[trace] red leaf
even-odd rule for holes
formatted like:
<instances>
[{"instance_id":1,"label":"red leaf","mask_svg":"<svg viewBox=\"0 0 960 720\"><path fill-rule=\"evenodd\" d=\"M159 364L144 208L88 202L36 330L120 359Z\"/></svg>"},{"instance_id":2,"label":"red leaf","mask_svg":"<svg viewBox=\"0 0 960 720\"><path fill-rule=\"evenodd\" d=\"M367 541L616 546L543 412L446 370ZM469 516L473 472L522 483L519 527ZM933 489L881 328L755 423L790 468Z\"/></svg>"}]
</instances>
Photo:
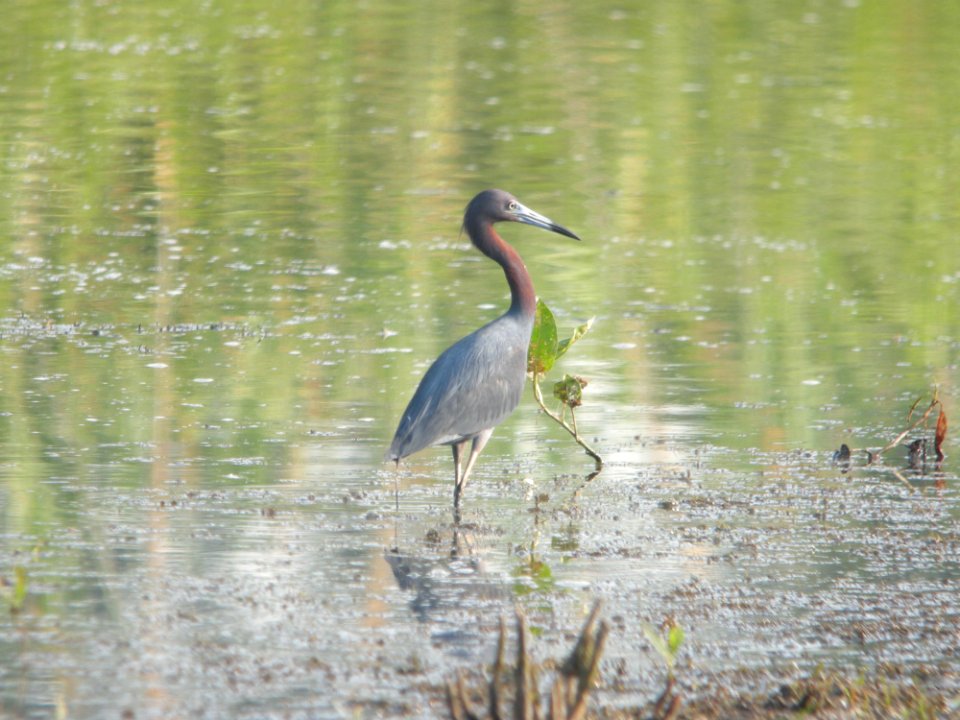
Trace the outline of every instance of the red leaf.
<instances>
[{"instance_id":1,"label":"red leaf","mask_svg":"<svg viewBox=\"0 0 960 720\"><path fill-rule=\"evenodd\" d=\"M948 424L946 416L941 406L936 427L935 438L935 449L938 462L942 462L945 456L942 450L942 444L946 436Z\"/></svg>"}]
</instances>

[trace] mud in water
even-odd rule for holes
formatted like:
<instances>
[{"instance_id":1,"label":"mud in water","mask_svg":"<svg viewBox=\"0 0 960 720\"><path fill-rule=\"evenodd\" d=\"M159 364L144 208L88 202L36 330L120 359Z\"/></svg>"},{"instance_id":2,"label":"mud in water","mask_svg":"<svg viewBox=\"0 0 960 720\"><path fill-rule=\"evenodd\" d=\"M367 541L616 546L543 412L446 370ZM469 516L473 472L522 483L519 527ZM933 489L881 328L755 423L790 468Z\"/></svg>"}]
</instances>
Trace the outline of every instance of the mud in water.
<instances>
[{"instance_id":1,"label":"mud in water","mask_svg":"<svg viewBox=\"0 0 960 720\"><path fill-rule=\"evenodd\" d=\"M445 452L417 467L374 469L349 459L368 450L343 432L321 437L306 429L281 441L299 452L342 452L339 471L325 461L312 462L305 477L268 486L240 482L194 489L175 477L146 489L119 482L127 470L156 462L156 446L77 448L103 457L99 472L86 478L49 476L39 487L54 486L73 519L4 539L3 568L25 568L27 589L21 606L2 623L4 710L13 716L41 717L64 705L83 718L129 708L138 717L199 717L435 716L447 680L460 668L470 672L492 661L500 620L520 604L529 617L537 663L566 655L589 607L599 598L610 629L593 706L611 712L647 706L663 688L666 666L643 631L671 620L685 631L674 671L687 706L736 695L769 696L824 669L846 677L895 671L900 679L923 677L930 691L956 695L960 562L955 475L836 466L828 452L745 453L665 442L672 464L630 462L641 441L627 440L611 454L607 469L591 481L573 473L542 478L535 451L510 464L492 453L469 489L461 522L453 523L448 483L432 479L447 469ZM230 476L280 469L268 454L203 462L199 470ZM546 451L569 454L574 446L556 440ZM224 436L224 427L209 427L209 440ZM6 574L10 598L15 576Z\"/></svg>"}]
</instances>

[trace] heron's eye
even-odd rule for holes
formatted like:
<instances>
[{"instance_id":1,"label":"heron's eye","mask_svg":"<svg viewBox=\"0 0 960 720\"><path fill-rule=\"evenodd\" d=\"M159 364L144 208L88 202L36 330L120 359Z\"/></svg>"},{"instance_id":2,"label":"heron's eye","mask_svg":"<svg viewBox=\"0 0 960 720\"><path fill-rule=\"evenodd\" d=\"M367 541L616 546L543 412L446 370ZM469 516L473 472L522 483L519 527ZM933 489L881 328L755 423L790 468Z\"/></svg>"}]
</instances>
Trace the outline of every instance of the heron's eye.
<instances>
[{"instance_id":1,"label":"heron's eye","mask_svg":"<svg viewBox=\"0 0 960 720\"><path fill-rule=\"evenodd\" d=\"M510 201L508 205L508 210L511 211L516 211L517 209L517 202L513 201Z\"/></svg>"}]
</instances>

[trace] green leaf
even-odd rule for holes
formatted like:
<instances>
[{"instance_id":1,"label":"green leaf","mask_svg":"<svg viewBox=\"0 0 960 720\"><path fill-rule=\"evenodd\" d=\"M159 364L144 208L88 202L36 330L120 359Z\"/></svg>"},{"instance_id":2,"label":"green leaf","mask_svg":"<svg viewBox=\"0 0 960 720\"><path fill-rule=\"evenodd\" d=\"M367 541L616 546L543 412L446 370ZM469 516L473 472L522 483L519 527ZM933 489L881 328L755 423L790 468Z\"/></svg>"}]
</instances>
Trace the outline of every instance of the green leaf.
<instances>
[{"instance_id":1,"label":"green leaf","mask_svg":"<svg viewBox=\"0 0 960 720\"><path fill-rule=\"evenodd\" d=\"M667 642L660 634L655 627L647 623L643 623L642 628L647 639L668 667L672 667L674 659Z\"/></svg>"},{"instance_id":2,"label":"green leaf","mask_svg":"<svg viewBox=\"0 0 960 720\"><path fill-rule=\"evenodd\" d=\"M560 341L558 345L556 356L558 358L565 354L569 348L585 335L591 328L595 320L594 316L587 321L576 328L570 338Z\"/></svg>"},{"instance_id":3,"label":"green leaf","mask_svg":"<svg viewBox=\"0 0 960 720\"><path fill-rule=\"evenodd\" d=\"M555 397L568 407L573 408L579 407L582 403L582 393L585 383L581 378L565 374L562 379L554 384L553 393Z\"/></svg>"},{"instance_id":4,"label":"green leaf","mask_svg":"<svg viewBox=\"0 0 960 720\"><path fill-rule=\"evenodd\" d=\"M647 623L643 623L642 628L645 636L671 671L676 662L678 652L685 636L683 629L678 625L672 623L664 636L656 628Z\"/></svg>"},{"instance_id":5,"label":"green leaf","mask_svg":"<svg viewBox=\"0 0 960 720\"><path fill-rule=\"evenodd\" d=\"M558 345L556 324L552 313L542 301L538 300L536 310L534 326L528 352L528 372L541 375L549 371L556 362Z\"/></svg>"},{"instance_id":6,"label":"green leaf","mask_svg":"<svg viewBox=\"0 0 960 720\"><path fill-rule=\"evenodd\" d=\"M671 654L675 657L679 650L685 636L683 629L678 625L673 625L668 632L667 641Z\"/></svg>"}]
</instances>

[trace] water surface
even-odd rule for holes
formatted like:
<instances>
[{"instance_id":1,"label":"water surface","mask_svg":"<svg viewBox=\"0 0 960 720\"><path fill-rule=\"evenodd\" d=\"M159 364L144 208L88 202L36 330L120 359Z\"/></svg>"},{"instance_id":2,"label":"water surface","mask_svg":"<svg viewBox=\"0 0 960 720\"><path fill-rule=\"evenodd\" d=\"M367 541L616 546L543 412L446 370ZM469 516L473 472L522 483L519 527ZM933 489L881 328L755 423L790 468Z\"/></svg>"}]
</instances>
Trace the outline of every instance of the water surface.
<instances>
[{"instance_id":1,"label":"water surface","mask_svg":"<svg viewBox=\"0 0 960 720\"><path fill-rule=\"evenodd\" d=\"M465 3L214 3L8 3L0 61L0 579L27 571L27 597L19 613L0 613L0 709L15 717L97 717L130 709L137 717L436 716L436 687L455 669L489 661L500 616L522 604L538 632L538 654L558 657L595 598L612 624L601 701L637 705L657 694L663 670L640 628L671 615L688 631L680 675L692 688L736 682L741 668L769 671L770 682L812 666L932 668L956 688L960 510L952 461L909 470L903 448L865 469L863 449L882 447L904 427L910 405L937 392L951 418L958 400L958 138L958 10L938 2L808 3L779 7L540 3L479 8ZM540 294L566 330L595 315L596 325L549 378L571 371L591 379L577 422L608 461L603 474L586 483L592 463L526 399L488 444L466 494L463 523L452 524L452 473L446 449L423 451L397 471L381 462L396 422L423 371L442 349L507 306L502 275L458 233L463 206L476 191L501 186L585 238L581 244L525 227L503 228L524 256ZM841 442L856 449L849 473L830 461Z\"/></svg>"}]
</instances>

